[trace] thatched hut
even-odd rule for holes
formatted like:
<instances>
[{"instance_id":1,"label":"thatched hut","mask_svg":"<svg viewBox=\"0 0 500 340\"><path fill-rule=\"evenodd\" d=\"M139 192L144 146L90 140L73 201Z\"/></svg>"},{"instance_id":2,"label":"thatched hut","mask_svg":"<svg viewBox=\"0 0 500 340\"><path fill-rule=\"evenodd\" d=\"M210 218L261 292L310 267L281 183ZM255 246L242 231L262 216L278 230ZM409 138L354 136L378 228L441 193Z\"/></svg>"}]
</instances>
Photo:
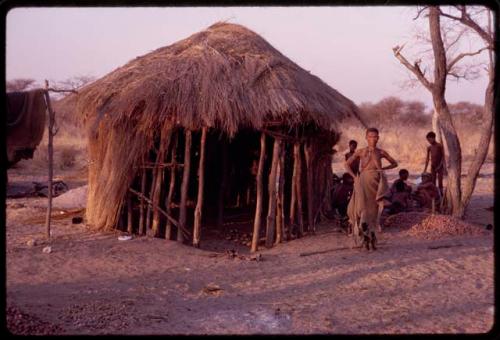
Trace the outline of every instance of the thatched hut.
<instances>
[{"instance_id":1,"label":"thatched hut","mask_svg":"<svg viewBox=\"0 0 500 340\"><path fill-rule=\"evenodd\" d=\"M340 122L350 119L358 120L358 110L354 103L283 55L257 34L240 25L217 22L205 30L178 42L135 59L82 89L79 94L76 110L83 113L89 136L89 185L86 215L88 224L98 229L119 228L132 232L190 241L199 247L202 230L223 225L230 212L230 208L238 208L254 221L252 250L256 250L260 232L265 232L267 246L285 239L293 232L299 236L306 230L313 231L318 209L321 205L331 164L332 146L338 141Z\"/></svg>"}]
</instances>

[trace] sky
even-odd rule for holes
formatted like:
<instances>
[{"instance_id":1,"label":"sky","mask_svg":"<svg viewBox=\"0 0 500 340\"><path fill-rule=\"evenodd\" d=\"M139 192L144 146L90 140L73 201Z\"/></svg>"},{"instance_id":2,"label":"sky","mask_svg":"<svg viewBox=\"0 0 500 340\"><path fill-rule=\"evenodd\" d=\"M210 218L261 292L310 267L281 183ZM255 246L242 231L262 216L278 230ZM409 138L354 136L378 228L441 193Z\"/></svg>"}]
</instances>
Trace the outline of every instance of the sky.
<instances>
[{"instance_id":1,"label":"sky","mask_svg":"<svg viewBox=\"0 0 500 340\"><path fill-rule=\"evenodd\" d=\"M32 78L42 85L44 79L51 81L60 81L76 76L92 76L99 78L137 57L148 53L160 47L169 45L204 29L218 21L226 21L243 25L260 35L283 54L358 104L365 102L376 102L386 97L397 96L404 100L420 100L430 108L432 104L431 94L420 85L412 89L401 86L410 78L409 73L393 55L392 47L406 43L410 48L408 56L410 61L412 44L416 27L427 24L425 20L413 20L417 11L415 6L373 7L190 7L56 8L15 8L8 12L6 23L6 80L18 78ZM448 81L446 97L449 103L464 101L482 104L487 80L484 76L474 81Z\"/></svg>"}]
</instances>

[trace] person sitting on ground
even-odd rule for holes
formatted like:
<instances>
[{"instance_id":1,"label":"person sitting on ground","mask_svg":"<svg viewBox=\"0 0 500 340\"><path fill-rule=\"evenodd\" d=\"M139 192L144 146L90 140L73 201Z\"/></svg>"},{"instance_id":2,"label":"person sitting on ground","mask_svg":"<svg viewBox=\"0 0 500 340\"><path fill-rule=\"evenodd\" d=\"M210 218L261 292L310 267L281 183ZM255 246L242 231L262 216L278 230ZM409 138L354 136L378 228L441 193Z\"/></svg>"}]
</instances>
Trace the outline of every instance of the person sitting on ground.
<instances>
[{"instance_id":1,"label":"person sitting on ground","mask_svg":"<svg viewBox=\"0 0 500 340\"><path fill-rule=\"evenodd\" d=\"M439 204L441 197L440 192L437 186L433 183L433 179L432 174L428 173L421 174L422 182L418 185L415 193L414 198L417 202L421 208L428 209L432 209L432 202L434 201L436 211L439 210Z\"/></svg>"},{"instance_id":2,"label":"person sitting on ground","mask_svg":"<svg viewBox=\"0 0 500 340\"><path fill-rule=\"evenodd\" d=\"M392 194L397 191L397 190L396 186L400 184L397 183L402 183L403 186L405 190L406 191L411 194L412 191L412 187L408 184L406 182L408 179L409 175L409 171L406 169L401 169L399 172L399 178L393 182L393 183L390 190Z\"/></svg>"},{"instance_id":3,"label":"person sitting on ground","mask_svg":"<svg viewBox=\"0 0 500 340\"><path fill-rule=\"evenodd\" d=\"M347 207L349 203L350 198L352 194L354 181L352 177L348 173L344 173L342 177L341 183L337 185L332 195L332 209L336 210L341 217L343 218L347 216Z\"/></svg>"},{"instance_id":4,"label":"person sitting on ground","mask_svg":"<svg viewBox=\"0 0 500 340\"><path fill-rule=\"evenodd\" d=\"M396 214L401 212L405 212L410 210L411 186L408 191L408 187L403 180L396 180L393 185L391 189L392 194L391 197L391 204L389 208L389 214Z\"/></svg>"}]
</instances>

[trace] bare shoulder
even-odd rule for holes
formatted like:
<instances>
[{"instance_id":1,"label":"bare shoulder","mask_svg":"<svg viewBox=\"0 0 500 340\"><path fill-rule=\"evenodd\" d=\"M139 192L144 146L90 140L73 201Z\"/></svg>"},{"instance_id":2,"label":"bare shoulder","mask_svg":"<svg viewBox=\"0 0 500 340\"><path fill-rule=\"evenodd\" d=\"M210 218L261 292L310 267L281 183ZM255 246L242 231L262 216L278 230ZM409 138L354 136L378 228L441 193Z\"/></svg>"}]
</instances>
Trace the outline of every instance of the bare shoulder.
<instances>
[{"instance_id":1,"label":"bare shoulder","mask_svg":"<svg viewBox=\"0 0 500 340\"><path fill-rule=\"evenodd\" d=\"M386 157L390 155L385 151L385 150L378 148L380 155L384 156Z\"/></svg>"}]
</instances>

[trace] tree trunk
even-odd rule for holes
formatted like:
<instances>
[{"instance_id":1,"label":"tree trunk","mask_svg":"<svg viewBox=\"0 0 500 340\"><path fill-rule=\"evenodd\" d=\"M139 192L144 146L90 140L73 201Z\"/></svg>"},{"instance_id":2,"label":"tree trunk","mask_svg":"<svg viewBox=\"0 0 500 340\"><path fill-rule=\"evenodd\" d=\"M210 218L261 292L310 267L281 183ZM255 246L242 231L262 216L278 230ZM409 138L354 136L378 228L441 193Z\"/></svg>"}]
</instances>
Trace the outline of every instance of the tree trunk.
<instances>
[{"instance_id":1,"label":"tree trunk","mask_svg":"<svg viewBox=\"0 0 500 340\"><path fill-rule=\"evenodd\" d=\"M200 146L200 155L198 173L198 187L197 204L195 210L194 220L193 241L193 245L198 248L199 247L201 230L201 223L203 204L204 178L205 156L205 149L207 129L206 127L203 127L202 132Z\"/></svg>"},{"instance_id":2,"label":"tree trunk","mask_svg":"<svg viewBox=\"0 0 500 340\"><path fill-rule=\"evenodd\" d=\"M429 20L430 32L434 57L434 82L432 88L432 94L434 107L438 114L444 138L448 147L449 151L447 190L449 190L451 202L451 211L453 216L463 218L463 208L461 202L461 149L460 144L445 98L445 92L447 72L447 64L444 46L441 35L439 8L435 6L430 6L429 11Z\"/></svg>"},{"instance_id":3,"label":"tree trunk","mask_svg":"<svg viewBox=\"0 0 500 340\"><path fill-rule=\"evenodd\" d=\"M171 214L171 204L173 196L175 191L176 177L177 166L176 159L178 140L178 135L177 132L172 146L171 158L171 162L172 166L170 168L170 180L168 196L167 196L165 204L167 214ZM165 239L171 240L172 236L172 222L167 220L165 235Z\"/></svg>"},{"instance_id":4,"label":"tree trunk","mask_svg":"<svg viewBox=\"0 0 500 340\"><path fill-rule=\"evenodd\" d=\"M307 184L307 197L308 219L308 230L313 233L315 232L314 213L314 207L315 201L314 203L313 184L313 172L314 170L312 165L313 157L313 153L312 146L309 140L305 145L304 152L305 152Z\"/></svg>"},{"instance_id":5,"label":"tree trunk","mask_svg":"<svg viewBox=\"0 0 500 340\"><path fill-rule=\"evenodd\" d=\"M256 206L254 222L253 234L251 248L251 252L254 252L258 250L258 244L260 231L262 210L263 192L263 177L264 165L266 149L266 135L263 133L261 133L260 146L260 153L256 183L257 186L256 191Z\"/></svg>"},{"instance_id":6,"label":"tree trunk","mask_svg":"<svg viewBox=\"0 0 500 340\"><path fill-rule=\"evenodd\" d=\"M462 200L462 216L465 212L465 210L469 204L472 196L480 170L488 154L491 139L494 113L494 75L495 73L493 64L491 60L490 64L489 75L489 82L485 94L485 100L482 118L481 131L481 135L478 147L476 150L474 158L468 170L463 189Z\"/></svg>"},{"instance_id":7,"label":"tree trunk","mask_svg":"<svg viewBox=\"0 0 500 340\"><path fill-rule=\"evenodd\" d=\"M438 143L442 143L442 139L441 128L439 121L439 116L437 111L435 110L433 111L432 120L432 131L434 131L436 135L436 140Z\"/></svg>"},{"instance_id":8,"label":"tree trunk","mask_svg":"<svg viewBox=\"0 0 500 340\"><path fill-rule=\"evenodd\" d=\"M272 247L274 239L275 230L276 210L276 198L277 186L279 186L276 180L279 161L279 155L281 147L281 140L275 138L274 142L272 163L270 172L269 177L268 189L269 195L269 199L267 220L266 229L266 247L268 248Z\"/></svg>"},{"instance_id":9,"label":"tree trunk","mask_svg":"<svg viewBox=\"0 0 500 340\"><path fill-rule=\"evenodd\" d=\"M179 216L179 222L180 226L186 228L187 207L186 206L187 202L190 172L191 145L192 143L192 134L190 130L185 130L185 146L184 159L183 176L181 186L181 196ZM183 242L183 237L182 232L178 229L177 237L177 241Z\"/></svg>"}]
</instances>

